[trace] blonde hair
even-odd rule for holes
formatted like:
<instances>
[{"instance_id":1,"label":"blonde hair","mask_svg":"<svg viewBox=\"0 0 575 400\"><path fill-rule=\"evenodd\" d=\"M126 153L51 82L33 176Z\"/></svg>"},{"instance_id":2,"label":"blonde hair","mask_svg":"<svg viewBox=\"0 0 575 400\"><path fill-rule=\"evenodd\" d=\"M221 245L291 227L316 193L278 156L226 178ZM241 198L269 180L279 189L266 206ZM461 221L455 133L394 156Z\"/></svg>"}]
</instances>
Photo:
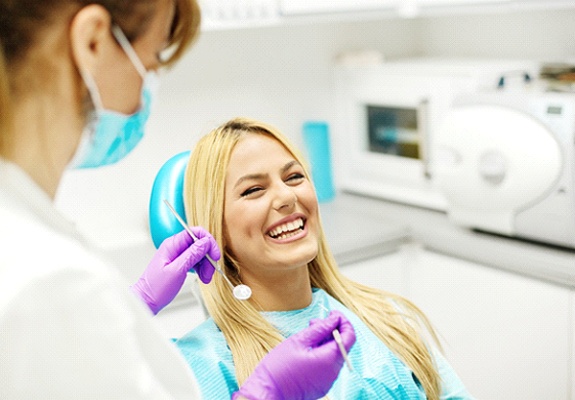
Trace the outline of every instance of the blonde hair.
<instances>
[{"instance_id":1,"label":"blonde hair","mask_svg":"<svg viewBox=\"0 0 575 400\"><path fill-rule=\"evenodd\" d=\"M414 373L422 385L429 399L438 399L440 394L440 379L424 337L424 332L429 332L438 345L438 340L427 318L415 305L405 298L359 284L342 275L328 246L320 223L319 247L317 256L308 266L312 287L321 288L356 314ZM191 225L202 225L211 232L223 252L225 274L236 284L240 283L237 263L225 249L223 212L224 208L225 178L229 160L236 143L247 133L260 133L275 138L303 165L307 175L307 164L297 149L275 128L260 122L244 118L236 118L215 129L199 141L191 155L185 176L184 193L187 219ZM200 287L207 308L214 321L221 330L232 352L238 384L242 384L263 357L285 338L265 319L252 302L236 301L223 278L216 273L212 283Z\"/></svg>"}]
</instances>

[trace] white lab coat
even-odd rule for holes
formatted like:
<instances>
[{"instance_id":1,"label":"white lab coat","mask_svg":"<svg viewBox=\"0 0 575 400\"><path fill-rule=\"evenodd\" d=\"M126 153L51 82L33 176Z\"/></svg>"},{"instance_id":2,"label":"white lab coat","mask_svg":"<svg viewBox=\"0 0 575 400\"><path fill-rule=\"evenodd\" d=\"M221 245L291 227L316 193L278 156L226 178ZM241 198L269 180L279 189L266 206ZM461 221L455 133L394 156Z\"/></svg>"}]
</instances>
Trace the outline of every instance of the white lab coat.
<instances>
[{"instance_id":1,"label":"white lab coat","mask_svg":"<svg viewBox=\"0 0 575 400\"><path fill-rule=\"evenodd\" d=\"M130 292L129 285L117 270L106 265L75 236L73 227L60 215L44 192L19 168L0 159L0 399L12 400L17 399L200 399L200 393L191 371L175 347L161 332L147 307Z\"/></svg>"}]
</instances>

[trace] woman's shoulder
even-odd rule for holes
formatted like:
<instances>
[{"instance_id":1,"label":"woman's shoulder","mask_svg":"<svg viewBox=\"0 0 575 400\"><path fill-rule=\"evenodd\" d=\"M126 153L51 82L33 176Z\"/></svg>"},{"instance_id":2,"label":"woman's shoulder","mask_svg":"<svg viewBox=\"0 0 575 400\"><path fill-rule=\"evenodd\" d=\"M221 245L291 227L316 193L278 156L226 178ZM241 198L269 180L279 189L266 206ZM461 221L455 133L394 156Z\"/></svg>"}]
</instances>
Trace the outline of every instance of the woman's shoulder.
<instances>
[{"instance_id":1,"label":"woman's shoulder","mask_svg":"<svg viewBox=\"0 0 575 400\"><path fill-rule=\"evenodd\" d=\"M221 331L214 322L213 318L210 317L198 325L193 329L179 338L174 341L177 343L181 343L193 341L213 339L214 336L221 335L223 338L223 335Z\"/></svg>"}]
</instances>

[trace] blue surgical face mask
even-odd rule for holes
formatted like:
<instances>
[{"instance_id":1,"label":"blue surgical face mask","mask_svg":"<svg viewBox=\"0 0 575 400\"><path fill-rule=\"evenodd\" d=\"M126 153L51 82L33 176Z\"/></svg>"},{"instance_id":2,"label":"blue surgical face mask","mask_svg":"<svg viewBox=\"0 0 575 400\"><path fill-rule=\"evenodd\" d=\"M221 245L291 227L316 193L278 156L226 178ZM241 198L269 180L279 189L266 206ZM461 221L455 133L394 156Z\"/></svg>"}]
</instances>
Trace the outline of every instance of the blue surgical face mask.
<instances>
[{"instance_id":1,"label":"blue surgical face mask","mask_svg":"<svg viewBox=\"0 0 575 400\"><path fill-rule=\"evenodd\" d=\"M123 33L119 27L113 26L112 32L119 43L130 59L143 80L140 109L132 115L128 115L104 108L97 86L92 76L86 71L80 71L89 92L95 108L89 116L75 155L70 164L70 168L92 168L112 164L122 159L133 150L143 137L145 125L148 119L153 98L158 85L158 78L156 73L152 71L148 72Z\"/></svg>"}]
</instances>

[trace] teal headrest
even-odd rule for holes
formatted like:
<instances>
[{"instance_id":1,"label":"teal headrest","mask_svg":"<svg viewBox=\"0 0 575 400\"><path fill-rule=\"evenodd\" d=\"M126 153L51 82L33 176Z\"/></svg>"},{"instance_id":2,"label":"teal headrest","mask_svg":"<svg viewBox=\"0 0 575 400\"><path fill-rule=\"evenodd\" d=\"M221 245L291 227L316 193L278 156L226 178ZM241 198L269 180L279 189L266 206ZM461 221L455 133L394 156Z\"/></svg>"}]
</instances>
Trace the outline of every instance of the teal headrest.
<instances>
[{"instance_id":1,"label":"teal headrest","mask_svg":"<svg viewBox=\"0 0 575 400\"><path fill-rule=\"evenodd\" d=\"M190 155L190 151L185 151L174 156L167 161L160 169L154 181L150 198L149 211L149 223L151 236L156 249L167 238L177 233L181 232L183 228L164 202L165 198L185 221L185 211L183 197L184 176Z\"/></svg>"}]
</instances>

